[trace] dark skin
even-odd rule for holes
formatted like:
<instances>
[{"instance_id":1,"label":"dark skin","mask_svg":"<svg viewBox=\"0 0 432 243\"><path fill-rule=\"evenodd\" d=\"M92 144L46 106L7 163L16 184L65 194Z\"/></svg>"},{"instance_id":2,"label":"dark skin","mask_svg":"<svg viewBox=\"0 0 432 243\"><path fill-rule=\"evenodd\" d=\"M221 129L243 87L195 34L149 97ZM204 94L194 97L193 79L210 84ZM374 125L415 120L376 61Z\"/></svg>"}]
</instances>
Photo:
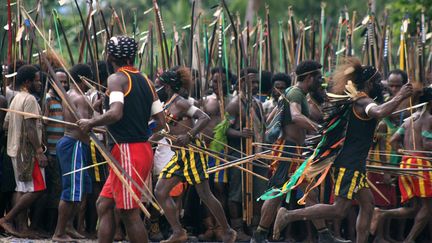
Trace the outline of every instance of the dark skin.
<instances>
[{"instance_id":1,"label":"dark skin","mask_svg":"<svg viewBox=\"0 0 432 243\"><path fill-rule=\"evenodd\" d=\"M318 124L317 124L304 115L302 114L301 105L295 102L290 102L291 115L293 122L284 126L283 129L283 134L284 138L294 142L297 144L303 144L306 137L307 131L314 131L316 132L318 128ZM304 80L295 84L303 93L307 94L312 91L317 91L321 84L322 80L322 75L320 71L316 74L310 74L306 76Z\"/></svg>"},{"instance_id":2,"label":"dark skin","mask_svg":"<svg viewBox=\"0 0 432 243\"><path fill-rule=\"evenodd\" d=\"M97 209L99 217L98 241L102 243L109 242L113 242L115 230L114 215L115 203L113 199L109 198L99 197L97 204ZM128 210L119 209L119 214L125 226L130 242L148 242L147 233L144 225L140 217L140 210L136 208ZM122 118L124 104L120 102L115 102L110 105L110 109L102 115L91 119L80 119L77 123L83 131L87 133L94 127L112 124L118 121ZM111 92L116 91L126 93L129 87L128 79L124 73L116 72L108 77L108 88ZM151 131L158 132L163 128L165 123L165 118L163 112L159 112L151 117L156 120L156 127ZM111 56L108 56L108 60L113 66L115 71L121 67L113 61ZM127 65L133 65L133 60L127 60ZM154 100L159 99L154 96Z\"/></svg>"},{"instance_id":3,"label":"dark skin","mask_svg":"<svg viewBox=\"0 0 432 243\"><path fill-rule=\"evenodd\" d=\"M221 75L217 72L212 75L211 82L211 86L213 91L215 95L211 95L207 96L203 99L203 111L211 118L207 126L203 129L202 133L205 134L204 141L208 144L212 141L209 139L214 137L213 131L214 127L219 124L222 118L221 115L221 110L220 112L221 106L220 101L221 97L220 93L221 89L226 89L225 86L220 87L220 81L224 84L226 83L225 75Z\"/></svg>"},{"instance_id":4,"label":"dark skin","mask_svg":"<svg viewBox=\"0 0 432 243\"><path fill-rule=\"evenodd\" d=\"M70 241L74 238L82 239L85 237L77 232L73 226L73 221L74 217L79 211L80 202L73 202L60 200L58 211L58 217L56 229L52 239L55 241ZM88 119L92 117L93 113L92 109L88 102L87 98L78 91L80 90L84 92L88 89L84 83L81 82L76 85L74 83L68 93L71 102L79 116L85 119ZM64 135L78 140L86 144L89 144L89 136L78 127L66 126L65 129ZM75 117L68 108L63 110L64 116L64 120L68 122L76 122ZM67 107L65 103L62 107Z\"/></svg>"},{"instance_id":5,"label":"dark skin","mask_svg":"<svg viewBox=\"0 0 432 243\"><path fill-rule=\"evenodd\" d=\"M216 125L220 123L222 118L220 108L221 110L221 105L220 101L221 97L220 93L221 93L220 84L220 80L224 85L226 82L225 75L220 75L218 72L212 75L212 81L211 85L215 95L210 95L205 97L203 101L203 109L206 114L210 116L210 120L206 127L203 129L202 133L206 135L203 138L206 143L210 144L214 135L213 131ZM226 208L226 191L226 183L221 182L217 183L215 181L214 186L214 193L216 197L222 205L222 207ZM206 216L211 218L208 220L214 221L214 219L208 212Z\"/></svg>"},{"instance_id":6,"label":"dark skin","mask_svg":"<svg viewBox=\"0 0 432 243\"><path fill-rule=\"evenodd\" d=\"M170 125L170 133L178 137L172 142L179 146L185 146L190 143L192 138L196 136L199 132L203 130L210 120L209 116L199 109L196 109L194 113L190 115L189 109L191 108L191 104L187 100L182 97L178 97L169 107L167 111L181 121L185 117L198 120L195 124L189 132L185 134L185 128L175 123ZM186 231L182 227L179 220L178 211L174 200L169 196L169 192L181 181L180 177L174 176L167 179L159 179L155 188L155 195L159 202L160 202L166 217L172 228L173 232L172 236L165 242L185 242L188 238ZM228 240L230 242L235 239L235 233L229 226L222 207L212 193L209 186L208 180L205 180L198 184L194 185L200 198L208 208L221 226L224 233L225 233L224 240ZM168 85L165 84L165 91L167 92L169 99L179 95L178 93L174 93L173 89Z\"/></svg>"},{"instance_id":7,"label":"dark skin","mask_svg":"<svg viewBox=\"0 0 432 243\"><path fill-rule=\"evenodd\" d=\"M272 89L272 95L273 101L276 104L279 99L281 92L282 94L287 87L287 85L285 81L281 81L277 80L278 81L274 81ZM269 122L270 122L270 120L273 116L274 115L273 110L269 110L271 111L264 111L268 113L266 113L266 121Z\"/></svg>"},{"instance_id":8,"label":"dark skin","mask_svg":"<svg viewBox=\"0 0 432 243\"><path fill-rule=\"evenodd\" d=\"M352 204L352 201L343 197L336 196L335 201L332 205L324 204L316 204L312 206L301 209L289 211L283 208L280 209L276 218L274 233L275 238L279 238L280 232L286 224L295 221L302 220L325 219L341 219L345 217ZM374 102L372 98L366 97L360 98L354 102L354 109L362 118L367 119L371 118L380 119L389 115L395 110L402 101L412 95L413 90L411 84L406 84L393 99L383 104L375 106L370 109L368 114L366 114L365 109L368 104ZM371 219L374 207L373 195L369 188L361 188L355 195L355 199L359 202L360 210L357 220L356 231L358 232L356 242L361 243L367 242ZM358 90L369 94L373 91L373 87L381 80L373 79L366 82L364 89Z\"/></svg>"},{"instance_id":9,"label":"dark skin","mask_svg":"<svg viewBox=\"0 0 432 243\"><path fill-rule=\"evenodd\" d=\"M20 214L26 210L45 192L43 191L38 191L36 192L17 192L16 198L16 202L12 209L2 218L0 220L0 226L7 232L11 234L19 237L23 237L30 236L30 233L26 231L18 232L15 228L12 223L15 218ZM35 151L35 157L38 161L40 167L45 167L47 164L47 158L44 154L44 150L41 146L37 132L37 123L35 118L24 119L24 125L27 130L27 136L22 139L27 139L32 145ZM28 92L33 85L33 82L40 82L39 76L37 73L34 80L27 80L20 88L21 91ZM3 127L6 130L8 126L8 122L4 122Z\"/></svg>"},{"instance_id":10,"label":"dark skin","mask_svg":"<svg viewBox=\"0 0 432 243\"><path fill-rule=\"evenodd\" d=\"M291 113L293 121L293 123L285 125L283 128L283 134L284 138L297 143L298 144L303 144L306 137L307 131L316 132L318 125L307 117L302 114L301 105L295 102L290 102ZM261 211L260 226L267 229L270 228L275 219L277 214L277 210L280 206L283 199L282 197L264 201ZM321 72L314 75L313 73L306 76L302 82L297 82L296 86L302 90L306 94L312 91L316 91L320 87L322 78ZM318 203L317 197L317 193L314 191L309 194L309 200L306 201L308 206ZM316 221L315 224L316 228L320 229L325 227L325 221Z\"/></svg>"},{"instance_id":11,"label":"dark skin","mask_svg":"<svg viewBox=\"0 0 432 243\"><path fill-rule=\"evenodd\" d=\"M432 198L419 198L415 197L410 200L413 202L411 206L388 210L375 209L372 225L372 228L380 227L386 219L395 218L403 219L410 218L414 218L414 224L404 242L414 242L418 236L428 223L432 212ZM404 122L402 126L405 130L405 134L404 135L397 133L394 134L391 139L391 145L396 150L403 148L408 150L431 151L432 149L432 140L421 135L422 131L432 131L432 102L429 102L424 113L422 114L417 113L413 114L413 118L410 118ZM423 155L418 155L428 157L428 154Z\"/></svg>"},{"instance_id":12,"label":"dark skin","mask_svg":"<svg viewBox=\"0 0 432 243\"><path fill-rule=\"evenodd\" d=\"M234 97L228 104L225 111L228 113L230 118L235 118L234 122L228 129L226 134L229 139L240 139L253 138L255 135L255 140L260 136L257 130L253 130L246 128L246 118L251 116L251 114L248 114L245 110L243 105L247 103L245 95L246 93L246 87L245 83L250 81L252 95L256 95L259 90L259 81L257 75L253 73L249 73L247 80L244 76L240 81L240 94ZM241 204L232 200L228 200L229 214L232 219L239 219L242 215ZM252 102L251 112L253 112L252 110L263 110L261 103L254 98L252 98ZM254 123L253 127L258 129L259 125ZM240 112L240 101L242 108Z\"/></svg>"}]
</instances>

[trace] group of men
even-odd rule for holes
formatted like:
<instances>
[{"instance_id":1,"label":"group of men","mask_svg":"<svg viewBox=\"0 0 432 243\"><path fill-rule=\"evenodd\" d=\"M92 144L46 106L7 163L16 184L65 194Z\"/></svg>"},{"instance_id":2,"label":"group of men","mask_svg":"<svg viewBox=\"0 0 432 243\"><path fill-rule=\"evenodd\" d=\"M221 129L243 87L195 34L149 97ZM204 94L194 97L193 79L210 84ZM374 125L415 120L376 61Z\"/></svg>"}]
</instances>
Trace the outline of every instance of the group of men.
<instances>
[{"instance_id":1,"label":"group of men","mask_svg":"<svg viewBox=\"0 0 432 243\"><path fill-rule=\"evenodd\" d=\"M294 221L311 221L316 230L319 242L352 242L343 239L340 234L357 242L367 242L371 231L377 243L390 241L390 231L384 227L394 218L415 218L408 235L398 235L413 243L431 220L432 208L432 179L428 151L432 150L432 87L414 92L404 71L398 70L391 71L389 77L383 77L375 67L362 65L357 58L348 58L325 81L320 63L310 60L300 62L292 74L263 72L251 67L242 69L238 77L223 67L212 68L206 85L186 67L176 67L162 71L152 80L134 67L137 45L134 39L126 36L115 36L107 44L107 62L78 64L67 70L61 60L55 68L46 60L47 71L43 67L18 62L5 68L7 80L6 97L0 96L1 140L1 211L0 226L6 233L21 237L42 237L54 228L52 239L59 242L75 241L97 234L98 242L111 242L125 237L131 242L186 242L196 232L198 240L232 242L238 241L265 242L272 239L289 241L299 237L299 233L285 228ZM282 188L300 168L306 154L318 162L320 152L306 145L312 140L330 134L334 120L329 112L335 102L328 97L343 99L344 114L340 124L346 124L340 140L330 149L339 148L329 163L320 167L313 163L307 165L300 182L281 196L262 201L256 199L269 190ZM358 204L359 212L354 211L355 233L340 229L340 223ZM247 197L252 197L253 215L250 225L245 225L243 211ZM183 228L187 215L199 216L202 223L197 229ZM417 111L410 109L394 114L396 110L416 104L408 99L416 100L424 105ZM241 163L247 152L268 155L255 160ZM301 236L315 242L310 224L301 224L309 232ZM170 236L161 231L163 222L161 212L170 226ZM251 192L246 193L245 177L252 174ZM366 167L370 164L380 164L372 174ZM298 198L304 198L305 206L295 204ZM309 174L321 174L324 180L315 179ZM151 215L148 221L143 218L149 210ZM286 194L291 194L289 203L284 200ZM396 199L400 195L403 206ZM13 194L13 200L6 200Z\"/></svg>"}]
</instances>

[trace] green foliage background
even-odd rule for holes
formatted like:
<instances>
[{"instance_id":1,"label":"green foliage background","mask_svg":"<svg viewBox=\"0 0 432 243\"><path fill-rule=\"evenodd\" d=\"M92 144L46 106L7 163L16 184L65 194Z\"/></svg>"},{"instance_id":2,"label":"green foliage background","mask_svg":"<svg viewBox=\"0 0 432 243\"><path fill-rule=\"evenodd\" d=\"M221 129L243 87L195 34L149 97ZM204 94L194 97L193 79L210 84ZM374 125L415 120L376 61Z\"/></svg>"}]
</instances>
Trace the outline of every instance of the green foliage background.
<instances>
[{"instance_id":1,"label":"green foliage background","mask_svg":"<svg viewBox=\"0 0 432 243\"><path fill-rule=\"evenodd\" d=\"M293 7L296 20L313 19L319 21L320 13L320 1L312 0L256 0L259 4L258 16L264 18L265 4L269 5L275 46L277 42L277 21L283 20L286 27L289 6ZM376 11L378 20L382 19L384 9L388 10L390 23L392 27L394 45L398 40L401 20L407 12L410 16L412 23L419 19L421 9L425 7L426 16L432 16L432 0L376 0ZM61 7L57 0L42 0L43 6L40 13L46 30L50 27L54 30L51 12L56 8L61 15L61 19L76 56L78 52L78 47L82 37L82 29L79 17L73 0L68 0L67 4ZM128 34L132 32L132 23L136 14L138 33L147 30L149 22L154 20L154 12L149 12L146 16L143 12L152 7L152 0L99 0L106 17L110 18L111 13L109 6L113 7L119 14L123 13L128 30ZM175 23L179 31L181 27L190 24L191 0L159 0L158 3L160 7L166 27L168 39L172 39L172 27ZM327 0L326 17L327 26L335 26L341 11L346 5L351 15L354 9L357 13L357 21L361 21L367 12L367 0L352 1L342 0ZM216 0L201 0L202 17L205 23L209 23L212 19L212 15L215 10L211 8L221 2ZM243 21L246 12L248 0L226 0L228 6L233 14L238 11ZM3 27L7 24L6 16L6 1L2 1L0 8L1 15L0 20ZM20 0L27 10L36 8L37 0ZM2 41L1 60L5 59L7 46L3 37ZM86 4L85 0L78 0L85 15L86 13ZM2 27L1 36L2 38L6 32ZM359 48L360 39L354 43ZM411 31L415 31L415 25L411 25ZM16 14L16 6L13 6L13 13ZM66 52L63 50L63 55L66 59ZM57 44L53 45L58 48Z\"/></svg>"}]
</instances>

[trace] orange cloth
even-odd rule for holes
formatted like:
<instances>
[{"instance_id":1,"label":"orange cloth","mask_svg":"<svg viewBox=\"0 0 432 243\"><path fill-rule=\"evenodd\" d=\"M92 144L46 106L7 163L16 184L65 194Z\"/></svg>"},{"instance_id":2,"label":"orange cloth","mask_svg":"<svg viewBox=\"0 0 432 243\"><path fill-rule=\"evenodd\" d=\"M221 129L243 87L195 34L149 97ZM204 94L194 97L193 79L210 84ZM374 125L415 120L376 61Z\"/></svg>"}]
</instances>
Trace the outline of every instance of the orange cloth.
<instances>
[{"instance_id":1,"label":"orange cloth","mask_svg":"<svg viewBox=\"0 0 432 243\"><path fill-rule=\"evenodd\" d=\"M399 176L399 185L402 197L401 202L404 203L414 197L427 198L432 197L432 171L422 171L417 173L424 178L416 176ZM432 165L430 161L425 160L408 156L404 156L401 163L400 168L416 168L420 169L429 167L429 169Z\"/></svg>"}]
</instances>

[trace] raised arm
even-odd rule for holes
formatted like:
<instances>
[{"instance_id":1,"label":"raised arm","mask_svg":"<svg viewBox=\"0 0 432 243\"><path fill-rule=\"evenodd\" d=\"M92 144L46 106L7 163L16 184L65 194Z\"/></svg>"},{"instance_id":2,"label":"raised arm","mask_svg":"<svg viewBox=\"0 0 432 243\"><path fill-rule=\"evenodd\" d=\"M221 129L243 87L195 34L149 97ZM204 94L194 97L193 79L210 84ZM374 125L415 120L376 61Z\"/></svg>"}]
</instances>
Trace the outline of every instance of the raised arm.
<instances>
[{"instance_id":1,"label":"raised arm","mask_svg":"<svg viewBox=\"0 0 432 243\"><path fill-rule=\"evenodd\" d=\"M380 105L377 105L372 99L368 98L364 98L356 102L355 109L358 114L365 118L375 118L380 119L389 116L400 104L403 100L411 96L413 91L412 83L406 83L401 89L391 100Z\"/></svg>"}]
</instances>

